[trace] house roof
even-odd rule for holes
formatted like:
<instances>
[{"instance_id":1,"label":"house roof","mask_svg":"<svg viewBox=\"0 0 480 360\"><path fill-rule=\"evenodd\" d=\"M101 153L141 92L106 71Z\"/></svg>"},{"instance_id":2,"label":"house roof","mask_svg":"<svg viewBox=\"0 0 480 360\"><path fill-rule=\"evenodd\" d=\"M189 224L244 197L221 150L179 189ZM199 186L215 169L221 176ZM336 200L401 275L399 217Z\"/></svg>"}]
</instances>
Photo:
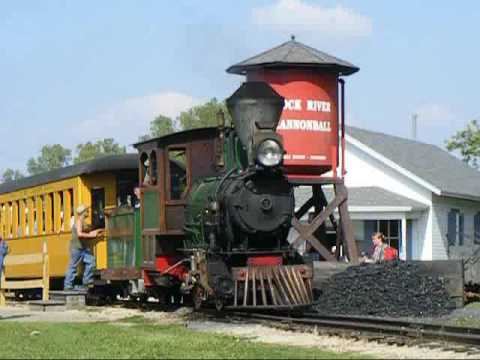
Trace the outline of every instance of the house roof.
<instances>
[{"instance_id":1,"label":"house roof","mask_svg":"<svg viewBox=\"0 0 480 360\"><path fill-rule=\"evenodd\" d=\"M351 212L355 208L371 208L372 210L383 211L406 211L406 212L423 210L427 208L427 206L417 201L411 199L391 192L379 187L348 187L348 205ZM297 187L295 190L295 196L297 205L300 205L307 201L311 196L311 188L307 187ZM333 189L329 188L323 189L328 202L332 201L334 197Z\"/></svg>"},{"instance_id":2,"label":"house roof","mask_svg":"<svg viewBox=\"0 0 480 360\"><path fill-rule=\"evenodd\" d=\"M431 190L438 195L456 197L476 200L480 199L480 173L459 159L437 146L399 137L352 127L347 127L347 141L353 145L365 146L374 151L374 155L380 155L379 159L388 163Z\"/></svg>"},{"instance_id":3,"label":"house roof","mask_svg":"<svg viewBox=\"0 0 480 360\"><path fill-rule=\"evenodd\" d=\"M330 69L342 75L349 75L357 72L359 68L348 62L303 44L297 41L292 36L292 39L282 44L236 64L225 70L229 73L244 75L249 70L256 68L267 67L271 68L280 67L289 67L293 66L298 67L319 68Z\"/></svg>"},{"instance_id":4,"label":"house roof","mask_svg":"<svg viewBox=\"0 0 480 360\"><path fill-rule=\"evenodd\" d=\"M128 170L138 169L138 154L123 154L121 155L114 155L101 157L90 161L80 163L76 165L68 166L25 178L0 184L0 194L7 193L30 187L36 186L60 180L88 174L111 171Z\"/></svg>"}]
</instances>

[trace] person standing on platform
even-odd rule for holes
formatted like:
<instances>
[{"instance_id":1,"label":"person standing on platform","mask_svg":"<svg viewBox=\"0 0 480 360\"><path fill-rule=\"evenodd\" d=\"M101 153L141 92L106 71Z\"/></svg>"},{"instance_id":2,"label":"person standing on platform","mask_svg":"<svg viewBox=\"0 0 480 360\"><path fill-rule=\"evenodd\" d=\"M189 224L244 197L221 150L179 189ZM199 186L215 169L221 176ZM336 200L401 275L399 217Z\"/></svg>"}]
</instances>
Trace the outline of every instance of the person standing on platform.
<instances>
[{"instance_id":1,"label":"person standing on platform","mask_svg":"<svg viewBox=\"0 0 480 360\"><path fill-rule=\"evenodd\" d=\"M79 205L76 210L77 218L72 227L72 237L70 245L70 260L64 282L64 290L73 290L73 283L77 273L77 267L82 262L84 263L83 284L85 287L91 284L93 280L93 272L95 265L95 259L86 243L88 239L95 239L101 230L96 230L88 232L85 231L85 222L88 215L89 208L84 205Z\"/></svg>"}]
</instances>

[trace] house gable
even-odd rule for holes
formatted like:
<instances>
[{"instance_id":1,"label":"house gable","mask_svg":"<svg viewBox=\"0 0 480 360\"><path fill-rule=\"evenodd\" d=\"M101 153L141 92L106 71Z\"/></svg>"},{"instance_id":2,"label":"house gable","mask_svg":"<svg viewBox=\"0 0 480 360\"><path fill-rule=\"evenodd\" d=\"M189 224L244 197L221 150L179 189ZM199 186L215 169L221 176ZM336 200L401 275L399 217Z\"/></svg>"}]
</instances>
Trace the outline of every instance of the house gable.
<instances>
[{"instance_id":1,"label":"house gable","mask_svg":"<svg viewBox=\"0 0 480 360\"><path fill-rule=\"evenodd\" d=\"M361 187L376 186L412 199L429 206L431 202L432 191L428 188L414 179L404 172L391 166L386 166L383 160L370 151L366 151L366 146L358 146L358 144L349 140L346 147L346 153L345 157L347 172L345 179L347 187Z\"/></svg>"},{"instance_id":2,"label":"house gable","mask_svg":"<svg viewBox=\"0 0 480 360\"><path fill-rule=\"evenodd\" d=\"M366 154L368 154L371 158L376 160L380 162L383 166L387 166L394 170L404 177L405 177L422 186L426 189L435 194L440 195L442 191L437 187L427 181L422 179L410 171L402 167L396 163L364 144L352 137L346 134L346 141Z\"/></svg>"},{"instance_id":3,"label":"house gable","mask_svg":"<svg viewBox=\"0 0 480 360\"><path fill-rule=\"evenodd\" d=\"M400 137L352 127L347 127L347 141L354 144L381 161L387 166L395 169L428 189L433 193L437 195L480 201L480 172L465 163L451 154L437 146Z\"/></svg>"},{"instance_id":4,"label":"house gable","mask_svg":"<svg viewBox=\"0 0 480 360\"><path fill-rule=\"evenodd\" d=\"M411 250L413 257L417 259L432 260L432 244L431 240L432 226L432 213L430 209L432 204L432 191L422 184L420 184L405 173L392 166L386 166L383 160L371 152L366 150L364 146L356 146L355 142L347 141L345 157L347 172L345 179L347 187L360 187L375 186L417 201L427 206L427 209L415 221L415 232L414 236L415 240L412 244L413 248Z\"/></svg>"}]
</instances>

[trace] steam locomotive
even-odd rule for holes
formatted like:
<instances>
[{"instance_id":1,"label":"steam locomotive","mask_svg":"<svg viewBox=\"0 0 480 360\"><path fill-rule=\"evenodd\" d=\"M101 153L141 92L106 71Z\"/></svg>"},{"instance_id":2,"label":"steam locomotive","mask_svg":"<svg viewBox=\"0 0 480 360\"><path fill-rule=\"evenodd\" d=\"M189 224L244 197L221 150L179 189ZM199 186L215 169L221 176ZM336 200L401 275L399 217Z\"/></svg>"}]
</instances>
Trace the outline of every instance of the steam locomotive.
<instances>
[{"instance_id":1,"label":"steam locomotive","mask_svg":"<svg viewBox=\"0 0 480 360\"><path fill-rule=\"evenodd\" d=\"M345 249L351 262L356 262L357 252L347 205L347 191L344 183L345 167L345 82L341 77L360 70L352 64L299 43L293 37L290 41L230 67L227 72L246 76L246 82L226 101L233 123L226 126L222 112L218 116L218 126L188 130L140 142L134 145L138 153L101 158L13 182L0 185L0 233L8 242L12 254L28 254L40 252L44 244L48 246L50 289L59 289L68 261L68 249L75 208L81 204L92 207L92 215L87 221L95 228L105 229L104 234L91 244L96 260L97 274L94 287L89 290L89 298L102 300L122 295L141 299L153 297L162 301L191 299L196 308L213 303L217 308L252 309L275 309L307 306L312 303L312 268L293 248L306 241L324 260L335 261L340 255L339 249ZM5 269L7 279L25 279L39 277L38 268L23 264ZM293 185L311 188L311 197L295 209ZM327 218L334 230L335 255L330 252L330 239L326 235ZM335 197L329 204L323 191L325 185L334 189ZM139 202L134 204L133 185L139 186ZM312 215L308 222L300 221Z\"/></svg>"},{"instance_id":2,"label":"steam locomotive","mask_svg":"<svg viewBox=\"0 0 480 360\"><path fill-rule=\"evenodd\" d=\"M191 300L197 309L207 302L221 308L251 309L305 306L312 302L312 270L290 246L287 240L294 214L294 192L283 167L284 141L276 131L285 100L265 82L245 82L226 102L234 123L226 127L223 114L219 114L217 127L195 129L172 134L135 144L139 153L104 157L6 184L0 185L0 232L7 241L13 255L26 255L48 249L50 290L61 290L69 255L74 209L81 204L91 207L91 215L87 220L89 227L106 230L90 244L96 259L97 270L94 285L88 292L88 299L102 303L119 296L146 299L152 297L165 302ZM39 266L24 263L5 268L6 278L13 280L39 278ZM35 298L35 292L18 289L14 291L18 298ZM135 205L133 191L134 185L139 185L140 201Z\"/></svg>"},{"instance_id":3,"label":"steam locomotive","mask_svg":"<svg viewBox=\"0 0 480 360\"><path fill-rule=\"evenodd\" d=\"M297 253L290 248L287 238L294 212L293 188L287 180L282 165L284 151L282 137L276 131L285 100L265 82L245 82L226 102L233 121L233 127L225 127L223 116L219 113L219 127L189 130L136 144L140 161L140 179L146 179L141 185L142 240L143 256L142 275L134 288L141 292L160 297L168 293L190 295L196 308L205 303L213 303L218 308L277 308L309 305L312 300L311 278L313 269L304 263ZM104 279L112 275L112 268L103 274Z\"/></svg>"}]
</instances>

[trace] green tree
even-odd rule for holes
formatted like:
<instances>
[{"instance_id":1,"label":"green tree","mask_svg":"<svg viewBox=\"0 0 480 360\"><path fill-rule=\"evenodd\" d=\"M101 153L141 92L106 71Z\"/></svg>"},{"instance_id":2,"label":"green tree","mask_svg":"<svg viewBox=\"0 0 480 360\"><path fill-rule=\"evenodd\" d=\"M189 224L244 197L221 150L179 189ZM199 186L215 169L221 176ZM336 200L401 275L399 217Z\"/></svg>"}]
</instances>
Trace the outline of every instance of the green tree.
<instances>
[{"instance_id":1,"label":"green tree","mask_svg":"<svg viewBox=\"0 0 480 360\"><path fill-rule=\"evenodd\" d=\"M458 151L462 157L463 160L470 165L476 168L480 167L479 166L480 154L480 129L478 124L476 120L472 120L465 129L459 131L446 141L446 146L449 151Z\"/></svg>"},{"instance_id":2,"label":"green tree","mask_svg":"<svg viewBox=\"0 0 480 360\"><path fill-rule=\"evenodd\" d=\"M211 100L206 103L202 105L195 106L187 111L181 113L178 118L179 124L180 122L181 129L186 130L196 128L204 127L217 126L217 114L219 111L223 111L225 118L227 124L231 123L231 119L225 104L224 102L219 102L216 98L212 98Z\"/></svg>"},{"instance_id":3,"label":"green tree","mask_svg":"<svg viewBox=\"0 0 480 360\"><path fill-rule=\"evenodd\" d=\"M24 176L20 170L8 168L3 173L1 178L1 182L4 183L18 180L24 177Z\"/></svg>"},{"instance_id":4,"label":"green tree","mask_svg":"<svg viewBox=\"0 0 480 360\"><path fill-rule=\"evenodd\" d=\"M36 158L30 158L27 163L27 170L30 175L34 175L55 169L63 167L68 165L71 159L71 150L68 149L59 144L54 144L52 145L46 145L42 147L40 155Z\"/></svg>"},{"instance_id":5,"label":"green tree","mask_svg":"<svg viewBox=\"0 0 480 360\"><path fill-rule=\"evenodd\" d=\"M162 115L158 115L150 124L150 135L153 137L160 137L175 132L172 119L168 117Z\"/></svg>"},{"instance_id":6,"label":"green tree","mask_svg":"<svg viewBox=\"0 0 480 360\"><path fill-rule=\"evenodd\" d=\"M172 119L166 116L162 115L158 115L155 119L151 121L150 126L150 130L149 134L145 135L139 137L139 141L146 141L150 139L163 136L175 132L173 121Z\"/></svg>"},{"instance_id":7,"label":"green tree","mask_svg":"<svg viewBox=\"0 0 480 360\"><path fill-rule=\"evenodd\" d=\"M122 146L115 142L114 138L106 138L95 142L89 142L82 144L76 145L76 155L74 159L74 164L76 164L94 159L103 156L111 155L122 154L126 153L126 147Z\"/></svg>"}]
</instances>

